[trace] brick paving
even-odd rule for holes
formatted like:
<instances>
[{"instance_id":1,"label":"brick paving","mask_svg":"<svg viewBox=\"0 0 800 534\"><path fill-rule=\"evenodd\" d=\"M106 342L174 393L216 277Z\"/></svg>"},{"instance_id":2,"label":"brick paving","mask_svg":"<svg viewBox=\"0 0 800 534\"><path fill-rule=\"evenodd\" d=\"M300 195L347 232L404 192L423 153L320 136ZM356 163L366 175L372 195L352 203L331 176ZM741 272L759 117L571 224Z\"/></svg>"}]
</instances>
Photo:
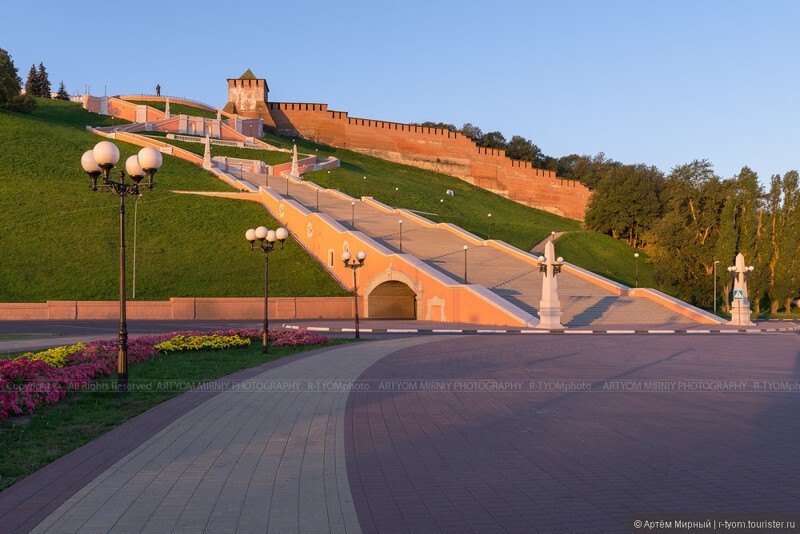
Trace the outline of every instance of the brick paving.
<instances>
[{"instance_id":1,"label":"brick paving","mask_svg":"<svg viewBox=\"0 0 800 534\"><path fill-rule=\"evenodd\" d=\"M752 337L660 336L641 337L607 336L578 339L561 336L531 339L520 336L471 337L468 343L436 342L396 352L372 366L359 379L373 386L368 393L351 393L345 425L347 461L351 488L362 529L366 532L440 532L624 531L632 513L796 512L800 511L800 464L797 460L797 439L800 434L800 392L753 391L755 381L800 381L800 355L796 333ZM512 383L522 382L520 391L453 391L455 385ZM532 391L530 381L542 388L549 384L592 385L591 391ZM613 390L645 384L685 388L681 391ZM731 381L744 381L746 391L690 390L697 387L718 388ZM403 390L427 380L451 390L437 391Z\"/></svg>"},{"instance_id":2,"label":"brick paving","mask_svg":"<svg viewBox=\"0 0 800 534\"><path fill-rule=\"evenodd\" d=\"M45 479L36 484L36 491L13 488L22 499L0 502L0 516L12 518L27 501L45 503L60 496L63 503L47 516L31 511L15 532L36 525L32 532L201 532L359 532L359 528L349 491L344 456L344 418L347 390L313 390L301 386L309 381L351 381L376 360L395 350L429 341L425 338L405 338L338 347L254 372L240 382L240 388L209 396L142 440L138 428L127 427L137 445L126 456L107 450L112 465L84 477L68 498L48 490ZM51 481L71 478L75 461L66 460ZM260 386L298 382L300 388L276 390ZM92 452L91 448L73 453L90 465Z\"/></svg>"}]
</instances>

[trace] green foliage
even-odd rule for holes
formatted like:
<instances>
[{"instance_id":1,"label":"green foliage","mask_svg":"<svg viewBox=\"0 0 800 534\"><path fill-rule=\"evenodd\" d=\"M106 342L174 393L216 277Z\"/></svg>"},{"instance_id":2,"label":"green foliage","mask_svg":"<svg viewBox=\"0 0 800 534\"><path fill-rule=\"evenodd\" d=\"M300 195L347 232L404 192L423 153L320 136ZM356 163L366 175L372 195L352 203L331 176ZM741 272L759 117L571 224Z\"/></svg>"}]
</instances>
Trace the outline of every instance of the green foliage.
<instances>
[{"instance_id":1,"label":"green foliage","mask_svg":"<svg viewBox=\"0 0 800 534\"><path fill-rule=\"evenodd\" d=\"M35 65L31 65L25 85L25 94L32 96L40 96L41 90L41 86L40 81Z\"/></svg>"},{"instance_id":2,"label":"green foliage","mask_svg":"<svg viewBox=\"0 0 800 534\"><path fill-rule=\"evenodd\" d=\"M497 149L505 149L507 144L505 138L501 132L497 131L489 132L484 134L479 138L474 140L478 146L483 147Z\"/></svg>"},{"instance_id":3,"label":"green foliage","mask_svg":"<svg viewBox=\"0 0 800 534\"><path fill-rule=\"evenodd\" d=\"M653 260L643 249L633 249L624 243L609 236L588 232L576 232L563 235L556 242L556 250L558 255L563 257L568 262L634 288L637 263L634 253L639 253L638 264L638 277L639 287L657 287L653 275ZM661 290L670 293L674 292L672 288L662 286Z\"/></svg>"},{"instance_id":4,"label":"green foliage","mask_svg":"<svg viewBox=\"0 0 800 534\"><path fill-rule=\"evenodd\" d=\"M653 233L649 240L653 245L653 256L656 263L655 277L658 284L675 286L684 300L705 307L712 305L714 248L718 237L720 216L729 192L729 184L721 182L715 174L709 162L696 160L692 163L675 167L668 178L666 191L667 201L665 215L653 226Z\"/></svg>"},{"instance_id":5,"label":"green foliage","mask_svg":"<svg viewBox=\"0 0 800 534\"><path fill-rule=\"evenodd\" d=\"M55 300L114 300L118 298L118 198L105 192L92 192L78 162L82 153L100 141L99 137L79 128L79 124L100 122L76 103L41 99L39 111L28 117L0 112L0 222L0 250L4 251L0 268L0 302L25 302ZM176 194L170 190L230 191L230 187L188 162L165 155L163 167L156 176L157 189L145 192L138 206L137 267L137 300L159 300L184 296L210 297L263 296L263 256L248 249L243 233L253 225L279 226L259 204L229 199ZM290 238L284 250L271 254L270 294L274 296L326 296L346 294L336 282ZM128 287L132 286L132 268L135 198L127 199ZM118 142L122 162L141 148ZM46 139L46 150L35 149Z\"/></svg>"},{"instance_id":6,"label":"green foliage","mask_svg":"<svg viewBox=\"0 0 800 534\"><path fill-rule=\"evenodd\" d=\"M531 141L522 136L515 135L505 147L506 155L510 158L518 160L533 162L540 166L542 162L541 160L542 154L540 149Z\"/></svg>"},{"instance_id":7,"label":"green foliage","mask_svg":"<svg viewBox=\"0 0 800 534\"><path fill-rule=\"evenodd\" d=\"M555 167L558 175L565 179L577 180L584 185L592 189L597 188L600 181L612 169L621 165L621 163L606 158L602 152L594 156L572 154L557 159Z\"/></svg>"},{"instance_id":8,"label":"green foliage","mask_svg":"<svg viewBox=\"0 0 800 534\"><path fill-rule=\"evenodd\" d=\"M67 92L63 81L61 81L59 85L59 89L55 98L58 100L62 100L67 101L69 100L69 95Z\"/></svg>"},{"instance_id":9,"label":"green foliage","mask_svg":"<svg viewBox=\"0 0 800 534\"><path fill-rule=\"evenodd\" d=\"M772 239L772 255L770 263L771 282L768 294L770 301L770 310L774 315L783 305L787 311L791 309L791 301L796 298L800 289L800 202L800 189L798 189L798 172L790 171L783 176L773 176L769 199L771 207Z\"/></svg>"},{"instance_id":10,"label":"green foliage","mask_svg":"<svg viewBox=\"0 0 800 534\"><path fill-rule=\"evenodd\" d=\"M20 88L21 80L18 74L18 70L14 64L13 60L6 50L0 48L0 106L3 106L7 101L20 94Z\"/></svg>"},{"instance_id":11,"label":"green foliage","mask_svg":"<svg viewBox=\"0 0 800 534\"><path fill-rule=\"evenodd\" d=\"M34 97L49 98L51 97L51 87L46 69L44 65L41 62L38 69L33 65L31 66L25 86L25 90L26 94Z\"/></svg>"},{"instance_id":12,"label":"green foliage","mask_svg":"<svg viewBox=\"0 0 800 534\"><path fill-rule=\"evenodd\" d=\"M456 127L452 124L448 123L427 121L420 123L412 123L410 124L423 127L432 128L445 129L453 131L457 131Z\"/></svg>"},{"instance_id":13,"label":"green foliage","mask_svg":"<svg viewBox=\"0 0 800 534\"><path fill-rule=\"evenodd\" d=\"M9 111L28 115L34 112L37 108L37 99L27 94L19 94L12 97L3 105L3 109Z\"/></svg>"},{"instance_id":14,"label":"green foliage","mask_svg":"<svg viewBox=\"0 0 800 534\"><path fill-rule=\"evenodd\" d=\"M606 168L588 205L585 222L587 228L608 234L615 238L624 238L631 247L641 246L643 235L655 222L660 215L662 210L658 195L663 185L663 175L654 167L647 167L643 165L623 165Z\"/></svg>"},{"instance_id":15,"label":"green foliage","mask_svg":"<svg viewBox=\"0 0 800 534\"><path fill-rule=\"evenodd\" d=\"M38 73L39 81L39 85L41 93L37 95L43 98L51 98L51 86L47 72L45 66L40 62Z\"/></svg>"}]
</instances>

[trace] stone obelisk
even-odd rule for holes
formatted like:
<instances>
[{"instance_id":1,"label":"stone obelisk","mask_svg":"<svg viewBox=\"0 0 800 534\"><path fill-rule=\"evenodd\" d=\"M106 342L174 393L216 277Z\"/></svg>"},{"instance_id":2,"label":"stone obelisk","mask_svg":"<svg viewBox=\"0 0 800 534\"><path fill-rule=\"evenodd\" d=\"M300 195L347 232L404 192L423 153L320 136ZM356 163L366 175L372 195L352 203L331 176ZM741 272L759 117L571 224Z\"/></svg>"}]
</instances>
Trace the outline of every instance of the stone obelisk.
<instances>
[{"instance_id":1,"label":"stone obelisk","mask_svg":"<svg viewBox=\"0 0 800 534\"><path fill-rule=\"evenodd\" d=\"M545 245L544 257L540 261L540 270L543 274L542 285L542 296L540 301L539 312L540 323L535 328L554 330L562 330L566 328L561 324L561 313L560 302L558 294L558 287L556 275L560 272L563 258L556 258L553 240L551 239Z\"/></svg>"},{"instance_id":2,"label":"stone obelisk","mask_svg":"<svg viewBox=\"0 0 800 534\"><path fill-rule=\"evenodd\" d=\"M731 309L732 317L728 324L742 326L750 326L755 324L749 320L751 313L746 278L746 274L753 271L753 266L746 266L744 257L742 253L737 253L735 264L727 269L735 275L733 290L733 300Z\"/></svg>"}]
</instances>

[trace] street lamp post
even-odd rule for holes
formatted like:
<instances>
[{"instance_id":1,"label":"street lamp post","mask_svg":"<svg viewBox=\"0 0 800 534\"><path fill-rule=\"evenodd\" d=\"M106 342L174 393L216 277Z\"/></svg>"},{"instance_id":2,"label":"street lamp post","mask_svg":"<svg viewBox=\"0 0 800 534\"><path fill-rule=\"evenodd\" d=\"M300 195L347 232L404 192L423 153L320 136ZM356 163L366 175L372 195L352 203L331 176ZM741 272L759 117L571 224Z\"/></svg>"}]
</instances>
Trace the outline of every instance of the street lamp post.
<instances>
[{"instance_id":1,"label":"street lamp post","mask_svg":"<svg viewBox=\"0 0 800 534\"><path fill-rule=\"evenodd\" d=\"M492 218L492 214L490 213L488 213L488 226L487 239L491 239L491 234Z\"/></svg>"},{"instance_id":2,"label":"street lamp post","mask_svg":"<svg viewBox=\"0 0 800 534\"><path fill-rule=\"evenodd\" d=\"M714 298L713 307L715 316L717 312L717 265L719 262L719 260L715 260L713 264L714 286Z\"/></svg>"},{"instance_id":3,"label":"street lamp post","mask_svg":"<svg viewBox=\"0 0 800 534\"><path fill-rule=\"evenodd\" d=\"M138 222L138 204L141 199L143 195L139 194L135 202L134 230L133 264L132 266L133 270L132 291L132 299L135 300L136 296L136 262L137 244Z\"/></svg>"},{"instance_id":4,"label":"street lamp post","mask_svg":"<svg viewBox=\"0 0 800 534\"><path fill-rule=\"evenodd\" d=\"M357 253L356 258L351 260L351 255L349 251L344 252L341 257L345 267L353 270L353 284L354 308L355 338L360 339L359 320L358 307L357 280L356 271L364 266L364 262L367 256L367 254L362 250Z\"/></svg>"},{"instance_id":5,"label":"street lamp post","mask_svg":"<svg viewBox=\"0 0 800 534\"><path fill-rule=\"evenodd\" d=\"M444 199L440 199L440 214L439 212L440 218L440 223L444 222L443 221L444 209Z\"/></svg>"},{"instance_id":6,"label":"street lamp post","mask_svg":"<svg viewBox=\"0 0 800 534\"><path fill-rule=\"evenodd\" d=\"M262 341L262 353L268 353L268 328L269 324L268 320L269 276L269 255L274 249L277 240L280 244L282 249L288 236L288 232L285 228L280 227L276 230L268 230L265 226L260 226L254 229L248 229L246 232L246 238L250 245L251 250L260 250L264 253L265 263L265 285L264 308L264 331ZM259 244L255 244L256 240L258 240Z\"/></svg>"},{"instance_id":7,"label":"street lamp post","mask_svg":"<svg viewBox=\"0 0 800 534\"><path fill-rule=\"evenodd\" d=\"M397 222L399 222L399 250L401 254L403 251L403 220L401 219Z\"/></svg>"},{"instance_id":8,"label":"street lamp post","mask_svg":"<svg viewBox=\"0 0 800 534\"><path fill-rule=\"evenodd\" d=\"M316 211L319 212L319 188L317 188L316 191Z\"/></svg>"},{"instance_id":9,"label":"street lamp post","mask_svg":"<svg viewBox=\"0 0 800 534\"><path fill-rule=\"evenodd\" d=\"M635 287L638 288L638 262L639 254L638 252L634 254L635 260Z\"/></svg>"},{"instance_id":10,"label":"street lamp post","mask_svg":"<svg viewBox=\"0 0 800 534\"><path fill-rule=\"evenodd\" d=\"M118 180L110 179L110 173L120 158L119 149L110 141L101 141L91 150L84 153L81 158L81 163L84 170L91 178L90 188L95 192L100 188L116 194L119 198L120 237L119 266L120 277L119 282L120 305L119 324L119 344L117 366L117 391L128 392L128 337L126 315L126 290L125 208L125 197L129 195L139 195L141 181L148 175L147 188L152 189L154 185L154 175L162 165L162 157L159 151L151 147L142 148L138 154L127 159L125 165L125 171L120 171ZM98 189L97 180L102 175L103 183ZM132 183L125 182L126 171Z\"/></svg>"},{"instance_id":11,"label":"street lamp post","mask_svg":"<svg viewBox=\"0 0 800 534\"><path fill-rule=\"evenodd\" d=\"M353 200L351 203L351 226L354 230L355 228L355 203Z\"/></svg>"},{"instance_id":12,"label":"street lamp post","mask_svg":"<svg viewBox=\"0 0 800 534\"><path fill-rule=\"evenodd\" d=\"M468 283L467 274L467 254L468 246L464 244L463 248L464 252L464 283L466 284Z\"/></svg>"}]
</instances>

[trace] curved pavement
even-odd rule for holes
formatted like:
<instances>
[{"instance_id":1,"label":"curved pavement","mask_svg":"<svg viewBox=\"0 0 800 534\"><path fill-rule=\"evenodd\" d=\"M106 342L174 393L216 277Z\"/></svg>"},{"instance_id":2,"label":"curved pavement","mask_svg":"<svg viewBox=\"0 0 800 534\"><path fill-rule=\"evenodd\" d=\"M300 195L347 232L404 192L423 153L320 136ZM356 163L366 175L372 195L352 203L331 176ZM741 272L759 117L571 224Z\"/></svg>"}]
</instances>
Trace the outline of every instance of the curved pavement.
<instances>
[{"instance_id":1,"label":"curved pavement","mask_svg":"<svg viewBox=\"0 0 800 534\"><path fill-rule=\"evenodd\" d=\"M625 532L632 514L797 513L800 490L800 465L795 457L800 426L800 357L797 333L742 338L681 336L569 338L561 335L532 340L521 336L473 337L467 345L441 341L399 351L371 366L359 380L385 386L349 396L346 425L348 473L361 527L366 532Z\"/></svg>"},{"instance_id":2,"label":"curved pavement","mask_svg":"<svg viewBox=\"0 0 800 534\"><path fill-rule=\"evenodd\" d=\"M800 484L800 465L796 461L796 438L800 429L800 359L796 333L743 336L661 336L425 336L376 341L325 349L256 368L235 389L219 393L190 393L164 403L0 494L0 531L71 532L438 532L623 531L636 513L796 513ZM13 525L22 508L47 509L47 499L61 499L63 504L47 516ZM64 486L82 475L86 479L73 489ZM26 490L30 480L38 483L39 493ZM161 414L160 407L180 406ZM86 471L97 463L99 472Z\"/></svg>"},{"instance_id":3,"label":"curved pavement","mask_svg":"<svg viewBox=\"0 0 800 534\"><path fill-rule=\"evenodd\" d=\"M202 532L359 532L358 520L352 504L344 459L344 414L348 392L336 389L336 384L352 381L371 364L393 351L429 342L432 338L407 338L343 346L281 365L241 382L236 389L216 395L179 418L91 481L39 524L33 532Z\"/></svg>"}]
</instances>

